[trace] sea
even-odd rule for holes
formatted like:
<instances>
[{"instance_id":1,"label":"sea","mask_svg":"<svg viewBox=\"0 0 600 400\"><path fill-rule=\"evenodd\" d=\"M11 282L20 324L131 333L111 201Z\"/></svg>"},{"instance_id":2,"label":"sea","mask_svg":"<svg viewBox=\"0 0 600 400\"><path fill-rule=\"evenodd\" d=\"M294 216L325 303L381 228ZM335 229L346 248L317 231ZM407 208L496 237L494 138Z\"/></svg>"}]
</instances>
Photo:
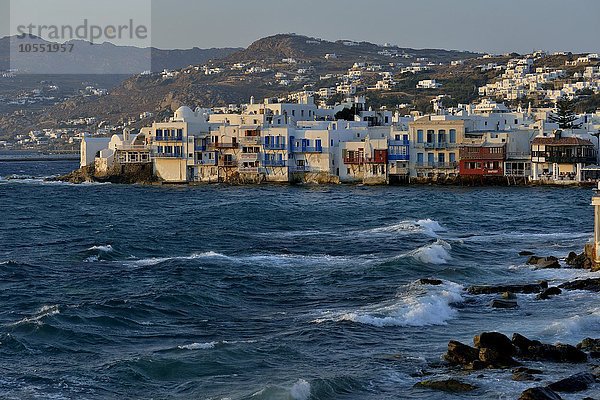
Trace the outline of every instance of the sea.
<instances>
[{"instance_id":1,"label":"sea","mask_svg":"<svg viewBox=\"0 0 600 400\"><path fill-rule=\"evenodd\" d=\"M231 399L274 400L378 399L516 399L526 388L544 385L589 367L584 365L527 363L545 371L540 382L514 382L510 370L486 370L468 374L448 368L441 359L450 339L471 344L473 336L483 331L516 332L547 342L576 344L584 338L600 336L600 307L596 293L568 291L549 300L536 300L535 295L519 295L517 309L494 309L489 306L495 295L471 296L463 290L470 285L548 281L552 284L599 274L576 269L534 270L518 252L527 251L564 258L570 251L581 252L594 233L590 188L397 186L377 187L355 185L155 186L47 182L44 178L74 170L76 162L0 162L0 399ZM474 392L453 395L414 387L417 381L455 377L478 387ZM566 400L600 396L598 384L585 392L563 396ZM442 286L419 284L421 278L442 279Z\"/></svg>"}]
</instances>

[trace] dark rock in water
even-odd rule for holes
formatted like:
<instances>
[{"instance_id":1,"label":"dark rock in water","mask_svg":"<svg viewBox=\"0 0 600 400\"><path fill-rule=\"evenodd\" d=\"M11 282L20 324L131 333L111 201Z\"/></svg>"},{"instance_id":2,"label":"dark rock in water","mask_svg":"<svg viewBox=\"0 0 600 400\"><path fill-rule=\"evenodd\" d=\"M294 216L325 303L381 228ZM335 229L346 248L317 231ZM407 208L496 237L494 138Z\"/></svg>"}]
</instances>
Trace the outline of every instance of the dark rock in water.
<instances>
[{"instance_id":1,"label":"dark rock in water","mask_svg":"<svg viewBox=\"0 0 600 400\"><path fill-rule=\"evenodd\" d=\"M533 256L536 254L530 251L521 251L517 254L519 254L519 256Z\"/></svg>"},{"instance_id":2,"label":"dark rock in water","mask_svg":"<svg viewBox=\"0 0 600 400\"><path fill-rule=\"evenodd\" d=\"M550 296L558 295L562 293L561 289L557 287L550 287L536 297L539 300L545 300L550 298Z\"/></svg>"},{"instance_id":3,"label":"dark rock in water","mask_svg":"<svg viewBox=\"0 0 600 400\"><path fill-rule=\"evenodd\" d=\"M588 373L579 373L569 377L548 385L548 388L558 392L568 392L570 393L582 391L588 389L589 385L595 382L595 378L592 374Z\"/></svg>"},{"instance_id":4,"label":"dark rock in water","mask_svg":"<svg viewBox=\"0 0 600 400\"><path fill-rule=\"evenodd\" d=\"M442 280L435 279L423 278L419 280L419 283L423 285L435 285L435 286L444 284Z\"/></svg>"},{"instance_id":5,"label":"dark rock in water","mask_svg":"<svg viewBox=\"0 0 600 400\"><path fill-rule=\"evenodd\" d=\"M474 361L479 360L479 350L464 344L457 341L450 341L448 344L448 350L444 357L447 361L453 364L464 365L468 365Z\"/></svg>"},{"instance_id":6,"label":"dark rock in water","mask_svg":"<svg viewBox=\"0 0 600 400\"><path fill-rule=\"evenodd\" d=\"M600 292L600 278L588 278L590 279L578 280L564 283L558 286L560 288L570 290L585 290L589 291Z\"/></svg>"},{"instance_id":7,"label":"dark rock in water","mask_svg":"<svg viewBox=\"0 0 600 400\"><path fill-rule=\"evenodd\" d=\"M576 346L578 349L586 351L596 351L596 352L600 351L600 339L585 338L585 339Z\"/></svg>"},{"instance_id":8,"label":"dark rock in water","mask_svg":"<svg viewBox=\"0 0 600 400\"><path fill-rule=\"evenodd\" d=\"M574 252L570 252L566 260L566 264L574 268L585 269L591 269L593 264L591 259L584 253L579 255Z\"/></svg>"},{"instance_id":9,"label":"dark rock in water","mask_svg":"<svg viewBox=\"0 0 600 400\"><path fill-rule=\"evenodd\" d=\"M516 300L517 296L514 293L510 292L504 292L501 294L501 298L507 300Z\"/></svg>"},{"instance_id":10,"label":"dark rock in water","mask_svg":"<svg viewBox=\"0 0 600 400\"><path fill-rule=\"evenodd\" d=\"M516 373L523 373L535 375L536 374L543 374L543 372L542 370L534 369L526 367L520 367L516 368L511 372Z\"/></svg>"},{"instance_id":11,"label":"dark rock in water","mask_svg":"<svg viewBox=\"0 0 600 400\"><path fill-rule=\"evenodd\" d=\"M484 369L488 367L490 365L487 363L483 362L479 360L474 360L474 361L464 366L464 369L470 371L476 371Z\"/></svg>"},{"instance_id":12,"label":"dark rock in water","mask_svg":"<svg viewBox=\"0 0 600 400\"><path fill-rule=\"evenodd\" d=\"M519 307L517 301L513 300L494 299L491 303L491 307L496 308L501 308L506 309L515 308Z\"/></svg>"},{"instance_id":13,"label":"dark rock in water","mask_svg":"<svg viewBox=\"0 0 600 400\"><path fill-rule=\"evenodd\" d=\"M519 398L519 400L562 400L562 397L550 389L543 387L534 387L536 388L531 388L524 391Z\"/></svg>"},{"instance_id":14,"label":"dark rock in water","mask_svg":"<svg viewBox=\"0 0 600 400\"><path fill-rule=\"evenodd\" d=\"M527 262L528 265L532 265L536 267L536 269L559 268L561 268L558 258L552 256L548 257L543 257L531 256Z\"/></svg>"},{"instance_id":15,"label":"dark rock in water","mask_svg":"<svg viewBox=\"0 0 600 400\"><path fill-rule=\"evenodd\" d=\"M431 389L454 393L467 392L477 389L477 387L473 385L454 379L447 379L438 381L428 380L416 383L415 387L427 388Z\"/></svg>"},{"instance_id":16,"label":"dark rock in water","mask_svg":"<svg viewBox=\"0 0 600 400\"><path fill-rule=\"evenodd\" d=\"M511 357L514 352L514 348L511 340L505 335L501 333L497 332L484 332L475 336L473 339L474 346L477 348L486 348L495 350L499 353L503 354L504 356Z\"/></svg>"},{"instance_id":17,"label":"dark rock in water","mask_svg":"<svg viewBox=\"0 0 600 400\"><path fill-rule=\"evenodd\" d=\"M526 373L527 372L517 372L512 374L512 380L515 381L541 381L541 379L534 376L534 375Z\"/></svg>"},{"instance_id":18,"label":"dark rock in water","mask_svg":"<svg viewBox=\"0 0 600 400\"><path fill-rule=\"evenodd\" d=\"M590 351L589 354L590 357L594 359L600 359L600 351Z\"/></svg>"},{"instance_id":19,"label":"dark rock in water","mask_svg":"<svg viewBox=\"0 0 600 400\"><path fill-rule=\"evenodd\" d=\"M514 285L476 286L472 286L467 288L467 292L474 295L489 294L496 294L505 292L518 293L530 294L535 293L539 293L548 288L548 283L544 281L534 284Z\"/></svg>"},{"instance_id":20,"label":"dark rock in water","mask_svg":"<svg viewBox=\"0 0 600 400\"><path fill-rule=\"evenodd\" d=\"M518 349L517 354L519 358L531 360L537 360L559 362L581 363L587 361L587 354L573 346L565 344L559 344L553 345L549 344L545 344L535 340L531 340L517 333L515 333L512 338L513 345Z\"/></svg>"}]
</instances>

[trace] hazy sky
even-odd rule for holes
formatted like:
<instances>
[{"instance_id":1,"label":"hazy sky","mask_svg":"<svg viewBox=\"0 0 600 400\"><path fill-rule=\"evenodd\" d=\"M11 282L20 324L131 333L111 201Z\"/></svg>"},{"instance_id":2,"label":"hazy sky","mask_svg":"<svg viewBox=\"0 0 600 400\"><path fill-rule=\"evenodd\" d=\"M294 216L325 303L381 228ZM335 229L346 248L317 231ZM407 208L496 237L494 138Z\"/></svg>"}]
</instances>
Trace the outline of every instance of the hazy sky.
<instances>
[{"instance_id":1,"label":"hazy sky","mask_svg":"<svg viewBox=\"0 0 600 400\"><path fill-rule=\"evenodd\" d=\"M292 32L331 40L346 39L396 44L404 47L457 49L499 53L511 51L526 52L536 49L600 52L600 0L328 0L151 0L105 0L101 1L77 0L13 0L19 3L27 2L36 4L27 8L31 13L31 18L54 18L60 20L81 20L84 15L102 23L120 23L120 19L139 13L147 16L147 8L152 4L151 40L154 47L165 48L247 46L258 38L273 34Z\"/></svg>"}]
</instances>

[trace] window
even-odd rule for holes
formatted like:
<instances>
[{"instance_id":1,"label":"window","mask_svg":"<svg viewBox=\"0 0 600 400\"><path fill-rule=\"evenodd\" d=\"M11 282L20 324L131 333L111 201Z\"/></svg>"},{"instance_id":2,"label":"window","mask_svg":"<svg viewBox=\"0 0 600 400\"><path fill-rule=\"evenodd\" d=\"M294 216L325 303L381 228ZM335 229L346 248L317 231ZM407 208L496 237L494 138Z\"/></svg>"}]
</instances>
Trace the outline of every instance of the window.
<instances>
[{"instance_id":1,"label":"window","mask_svg":"<svg viewBox=\"0 0 600 400\"><path fill-rule=\"evenodd\" d=\"M456 154L454 153L449 153L449 161L453 163L456 162Z\"/></svg>"},{"instance_id":2,"label":"window","mask_svg":"<svg viewBox=\"0 0 600 400\"><path fill-rule=\"evenodd\" d=\"M449 131L449 135L450 143L456 143L456 130L454 129L450 129Z\"/></svg>"},{"instance_id":3,"label":"window","mask_svg":"<svg viewBox=\"0 0 600 400\"><path fill-rule=\"evenodd\" d=\"M417 130L417 143L423 143L423 130Z\"/></svg>"},{"instance_id":4,"label":"window","mask_svg":"<svg viewBox=\"0 0 600 400\"><path fill-rule=\"evenodd\" d=\"M395 140L398 141L400 140L400 135L398 134L395 135Z\"/></svg>"},{"instance_id":5,"label":"window","mask_svg":"<svg viewBox=\"0 0 600 400\"><path fill-rule=\"evenodd\" d=\"M428 130L427 133L427 143L433 143L434 141L434 130Z\"/></svg>"},{"instance_id":6,"label":"window","mask_svg":"<svg viewBox=\"0 0 600 400\"><path fill-rule=\"evenodd\" d=\"M435 156L434 153L428 153L427 156L428 156L428 160L427 160L429 165L433 165L435 160Z\"/></svg>"},{"instance_id":7,"label":"window","mask_svg":"<svg viewBox=\"0 0 600 400\"><path fill-rule=\"evenodd\" d=\"M441 163L445 163L445 154L443 153L439 153L438 156L438 162Z\"/></svg>"},{"instance_id":8,"label":"window","mask_svg":"<svg viewBox=\"0 0 600 400\"><path fill-rule=\"evenodd\" d=\"M422 153L418 153L417 156L417 163L419 164L423 164L424 160L424 154Z\"/></svg>"},{"instance_id":9,"label":"window","mask_svg":"<svg viewBox=\"0 0 600 400\"><path fill-rule=\"evenodd\" d=\"M446 141L446 131L444 130L439 130L438 133L438 143L445 143Z\"/></svg>"}]
</instances>

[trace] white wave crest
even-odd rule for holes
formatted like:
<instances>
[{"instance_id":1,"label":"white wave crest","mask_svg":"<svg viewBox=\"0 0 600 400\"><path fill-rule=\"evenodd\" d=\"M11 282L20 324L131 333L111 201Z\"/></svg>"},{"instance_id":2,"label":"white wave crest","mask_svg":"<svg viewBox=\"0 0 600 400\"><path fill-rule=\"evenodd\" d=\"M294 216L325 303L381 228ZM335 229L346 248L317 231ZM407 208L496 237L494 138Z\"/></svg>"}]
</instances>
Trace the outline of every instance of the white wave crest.
<instances>
[{"instance_id":1,"label":"white wave crest","mask_svg":"<svg viewBox=\"0 0 600 400\"><path fill-rule=\"evenodd\" d=\"M403 234L418 233L422 233L433 237L437 237L437 232L447 231L437 221L430 219L423 219L416 221L412 220L400 222L396 224L368 230L369 233L398 233Z\"/></svg>"},{"instance_id":2,"label":"white wave crest","mask_svg":"<svg viewBox=\"0 0 600 400\"><path fill-rule=\"evenodd\" d=\"M114 250L114 248L109 244L107 245L99 245L93 246L88 249L88 251L97 251L107 253L113 252Z\"/></svg>"},{"instance_id":3,"label":"white wave crest","mask_svg":"<svg viewBox=\"0 0 600 400\"><path fill-rule=\"evenodd\" d=\"M207 342L203 343L193 343L188 345L184 345L178 346L178 349L185 350L192 350L211 349L213 348L219 343L215 342Z\"/></svg>"},{"instance_id":4,"label":"white wave crest","mask_svg":"<svg viewBox=\"0 0 600 400\"><path fill-rule=\"evenodd\" d=\"M436 242L419 248L409 253L409 255L418 260L424 263L431 264L446 264L452 258L449 252L452 248L450 244L442 240L438 239Z\"/></svg>"},{"instance_id":5,"label":"white wave crest","mask_svg":"<svg viewBox=\"0 0 600 400\"><path fill-rule=\"evenodd\" d=\"M175 260L193 260L197 259L217 257L228 258L226 255L211 251L200 253L195 253L189 256L160 257L156 257L136 260L129 263L138 266L151 266L160 264L164 262Z\"/></svg>"},{"instance_id":6,"label":"white wave crest","mask_svg":"<svg viewBox=\"0 0 600 400\"><path fill-rule=\"evenodd\" d=\"M600 328L600 308L594 308L594 309L583 312L568 318L558 320L551 323L548 327L543 330L542 334L545 335L552 336L557 339L571 342L575 339L580 340L588 336L596 334Z\"/></svg>"},{"instance_id":7,"label":"white wave crest","mask_svg":"<svg viewBox=\"0 0 600 400\"><path fill-rule=\"evenodd\" d=\"M311 391L311 387L310 383L303 379L299 379L292 387L290 391L290 394L293 400L308 400L310 396Z\"/></svg>"},{"instance_id":8,"label":"white wave crest","mask_svg":"<svg viewBox=\"0 0 600 400\"><path fill-rule=\"evenodd\" d=\"M9 326L15 326L30 323L34 323L38 325L42 324L41 320L46 317L52 316L60 313L59 306L57 305L43 305L39 310L35 312L33 316L26 317L14 323L9 324Z\"/></svg>"},{"instance_id":9,"label":"white wave crest","mask_svg":"<svg viewBox=\"0 0 600 400\"><path fill-rule=\"evenodd\" d=\"M451 306L462 301L462 286L451 282L446 282L442 285L422 287L416 286L410 289L408 293L399 296L392 301L368 307L364 307L357 311L347 312L337 316L321 318L313 321L318 324L327 321L348 321L381 327L390 326L417 326L444 325L451 319L456 317L458 311Z\"/></svg>"}]
</instances>

